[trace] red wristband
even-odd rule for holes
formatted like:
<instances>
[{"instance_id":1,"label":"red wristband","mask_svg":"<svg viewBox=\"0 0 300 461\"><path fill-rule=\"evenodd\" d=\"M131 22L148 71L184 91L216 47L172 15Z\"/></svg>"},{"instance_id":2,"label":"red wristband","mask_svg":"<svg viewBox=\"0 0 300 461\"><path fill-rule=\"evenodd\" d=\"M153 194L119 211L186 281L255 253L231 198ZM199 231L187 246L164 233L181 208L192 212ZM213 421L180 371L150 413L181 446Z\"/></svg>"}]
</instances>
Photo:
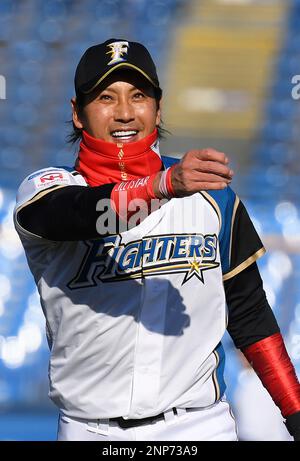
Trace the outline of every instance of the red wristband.
<instances>
[{"instance_id":1,"label":"red wristband","mask_svg":"<svg viewBox=\"0 0 300 461\"><path fill-rule=\"evenodd\" d=\"M169 195L172 197L175 197L175 192L172 183L171 177L172 171L175 165L174 165L168 169L166 179L166 183Z\"/></svg>"},{"instance_id":2,"label":"red wristband","mask_svg":"<svg viewBox=\"0 0 300 461\"><path fill-rule=\"evenodd\" d=\"M285 347L281 333L276 333L243 349L242 351L276 404L280 409L283 416L286 417L300 410L300 385L296 375L295 370L292 364Z\"/></svg>"}]
</instances>

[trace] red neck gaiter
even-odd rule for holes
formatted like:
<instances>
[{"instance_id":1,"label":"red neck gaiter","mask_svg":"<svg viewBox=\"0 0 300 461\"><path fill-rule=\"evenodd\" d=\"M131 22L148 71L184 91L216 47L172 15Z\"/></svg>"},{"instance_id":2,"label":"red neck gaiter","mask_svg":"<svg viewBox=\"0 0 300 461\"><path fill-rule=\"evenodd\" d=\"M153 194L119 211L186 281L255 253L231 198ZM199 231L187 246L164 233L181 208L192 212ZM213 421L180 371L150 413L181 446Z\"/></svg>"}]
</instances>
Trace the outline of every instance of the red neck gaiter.
<instances>
[{"instance_id":1,"label":"red neck gaiter","mask_svg":"<svg viewBox=\"0 0 300 461\"><path fill-rule=\"evenodd\" d=\"M97 186L109 183L113 183L130 180L150 175L163 169L163 164L159 153L157 135L157 128L151 134L139 141L131 143L120 143L116 144L92 137L85 131L82 132L82 140L75 166L76 170L83 175L87 182L91 186Z\"/></svg>"}]
</instances>

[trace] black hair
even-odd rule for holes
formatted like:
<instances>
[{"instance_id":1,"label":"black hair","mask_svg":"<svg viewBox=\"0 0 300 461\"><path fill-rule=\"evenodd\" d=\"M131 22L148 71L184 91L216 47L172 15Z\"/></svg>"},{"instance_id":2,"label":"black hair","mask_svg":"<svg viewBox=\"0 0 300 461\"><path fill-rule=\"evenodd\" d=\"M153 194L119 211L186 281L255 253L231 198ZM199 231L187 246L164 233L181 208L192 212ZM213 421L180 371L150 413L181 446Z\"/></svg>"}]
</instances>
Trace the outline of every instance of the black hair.
<instances>
[{"instance_id":1,"label":"black hair","mask_svg":"<svg viewBox=\"0 0 300 461\"><path fill-rule=\"evenodd\" d=\"M72 131L68 134L66 139L67 143L73 145L80 142L82 138L82 129L77 128L74 123L72 119L65 122L72 125ZM79 116L80 117L81 117L85 104L85 99L84 95L80 94L76 96L76 100L77 112Z\"/></svg>"}]
</instances>

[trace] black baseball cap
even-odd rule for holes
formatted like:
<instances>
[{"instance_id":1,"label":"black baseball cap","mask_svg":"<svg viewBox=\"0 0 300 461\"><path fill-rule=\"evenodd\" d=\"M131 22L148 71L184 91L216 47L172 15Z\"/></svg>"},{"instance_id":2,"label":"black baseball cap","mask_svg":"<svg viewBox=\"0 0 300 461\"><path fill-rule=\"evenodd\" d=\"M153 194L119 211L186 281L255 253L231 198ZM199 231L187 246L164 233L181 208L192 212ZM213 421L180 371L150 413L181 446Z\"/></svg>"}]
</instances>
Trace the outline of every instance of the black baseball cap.
<instances>
[{"instance_id":1,"label":"black baseball cap","mask_svg":"<svg viewBox=\"0 0 300 461\"><path fill-rule=\"evenodd\" d=\"M75 75L75 89L76 95L89 93L110 74L116 70L125 68L137 71L145 77L154 87L161 96L161 91L157 74L156 67L150 54L144 45L137 42L133 42L122 39L116 39L112 38L102 43L91 47L87 49L81 58L77 67Z\"/></svg>"}]
</instances>

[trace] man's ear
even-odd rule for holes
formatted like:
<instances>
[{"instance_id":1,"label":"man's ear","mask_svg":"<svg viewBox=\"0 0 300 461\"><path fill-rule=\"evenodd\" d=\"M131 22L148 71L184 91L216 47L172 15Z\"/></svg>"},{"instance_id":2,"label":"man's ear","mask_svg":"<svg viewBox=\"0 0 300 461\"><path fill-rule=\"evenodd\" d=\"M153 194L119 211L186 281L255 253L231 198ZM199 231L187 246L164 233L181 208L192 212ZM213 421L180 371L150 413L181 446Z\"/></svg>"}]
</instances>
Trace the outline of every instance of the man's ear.
<instances>
[{"instance_id":1,"label":"man's ear","mask_svg":"<svg viewBox=\"0 0 300 461\"><path fill-rule=\"evenodd\" d=\"M160 126L159 125L161 121L161 113L162 101L162 97L159 101L158 106L156 117L156 126Z\"/></svg>"},{"instance_id":2,"label":"man's ear","mask_svg":"<svg viewBox=\"0 0 300 461\"><path fill-rule=\"evenodd\" d=\"M73 122L76 128L81 129L83 129L83 125L79 117L77 104L76 99L74 96L71 100L72 112L72 116Z\"/></svg>"}]
</instances>

